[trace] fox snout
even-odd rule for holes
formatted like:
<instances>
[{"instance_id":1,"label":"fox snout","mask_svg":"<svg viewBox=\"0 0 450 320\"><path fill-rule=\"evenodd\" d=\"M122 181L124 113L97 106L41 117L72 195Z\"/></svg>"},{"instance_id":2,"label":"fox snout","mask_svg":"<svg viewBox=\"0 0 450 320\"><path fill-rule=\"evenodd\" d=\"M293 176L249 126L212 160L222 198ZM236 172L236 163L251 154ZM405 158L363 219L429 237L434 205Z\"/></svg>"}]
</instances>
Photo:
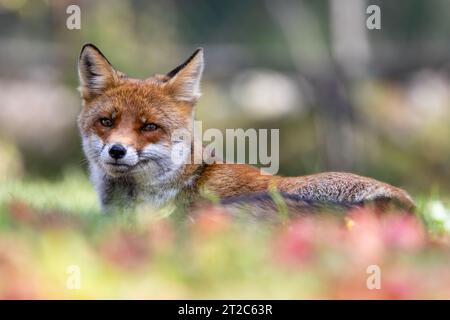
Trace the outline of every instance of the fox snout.
<instances>
[{"instance_id":1,"label":"fox snout","mask_svg":"<svg viewBox=\"0 0 450 320\"><path fill-rule=\"evenodd\" d=\"M127 149L121 144L113 144L109 149L108 153L111 158L117 160L122 158L126 155L127 151Z\"/></svg>"},{"instance_id":2,"label":"fox snout","mask_svg":"<svg viewBox=\"0 0 450 320\"><path fill-rule=\"evenodd\" d=\"M139 157L138 152L133 146L114 141L115 142L105 143L100 151L98 160L103 169L108 173L115 176L119 173L124 173L135 167L140 161Z\"/></svg>"},{"instance_id":3,"label":"fox snout","mask_svg":"<svg viewBox=\"0 0 450 320\"><path fill-rule=\"evenodd\" d=\"M124 174L129 171L136 166L139 162L138 152L131 146L126 145L119 143L114 143L110 144L106 144L104 150L101 155L101 159L103 163L103 166L107 173L114 176L120 175Z\"/></svg>"}]
</instances>

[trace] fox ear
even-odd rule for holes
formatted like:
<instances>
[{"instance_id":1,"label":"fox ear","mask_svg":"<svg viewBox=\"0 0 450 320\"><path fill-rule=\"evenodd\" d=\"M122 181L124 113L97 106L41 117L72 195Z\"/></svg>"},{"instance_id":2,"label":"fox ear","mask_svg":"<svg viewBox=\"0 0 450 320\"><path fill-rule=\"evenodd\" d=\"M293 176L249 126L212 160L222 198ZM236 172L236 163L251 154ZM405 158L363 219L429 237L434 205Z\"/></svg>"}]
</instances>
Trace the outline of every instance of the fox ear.
<instances>
[{"instance_id":1,"label":"fox ear","mask_svg":"<svg viewBox=\"0 0 450 320\"><path fill-rule=\"evenodd\" d=\"M106 58L100 51L98 48L91 44L87 44L83 46L80 55L78 65L78 69L80 85L80 89L81 94L84 99L89 99L101 94L108 88L114 85L118 79L118 74Z\"/></svg>"},{"instance_id":2,"label":"fox ear","mask_svg":"<svg viewBox=\"0 0 450 320\"><path fill-rule=\"evenodd\" d=\"M183 63L168 73L167 75L170 79L168 85L171 93L177 100L182 101L194 102L201 96L200 87L200 82L204 67L203 49L199 48Z\"/></svg>"}]
</instances>

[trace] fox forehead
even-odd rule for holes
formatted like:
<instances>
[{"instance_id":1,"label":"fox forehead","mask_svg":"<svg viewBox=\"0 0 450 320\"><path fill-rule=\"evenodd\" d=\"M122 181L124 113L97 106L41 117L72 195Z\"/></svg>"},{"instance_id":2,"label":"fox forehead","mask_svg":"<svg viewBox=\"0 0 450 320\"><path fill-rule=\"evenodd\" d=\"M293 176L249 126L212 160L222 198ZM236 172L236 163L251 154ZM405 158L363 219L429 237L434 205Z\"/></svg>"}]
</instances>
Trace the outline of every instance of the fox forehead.
<instances>
[{"instance_id":1,"label":"fox forehead","mask_svg":"<svg viewBox=\"0 0 450 320\"><path fill-rule=\"evenodd\" d=\"M127 79L120 84L107 90L101 95L89 101L85 101L83 111L80 117L81 126L91 126L93 121L98 120L99 117L122 117L131 118L138 122L161 122L166 129L172 129L187 125L186 121L190 119L192 111L192 107L188 104L182 101L175 101L170 95L165 92L164 84L154 78L144 80Z\"/></svg>"}]
</instances>

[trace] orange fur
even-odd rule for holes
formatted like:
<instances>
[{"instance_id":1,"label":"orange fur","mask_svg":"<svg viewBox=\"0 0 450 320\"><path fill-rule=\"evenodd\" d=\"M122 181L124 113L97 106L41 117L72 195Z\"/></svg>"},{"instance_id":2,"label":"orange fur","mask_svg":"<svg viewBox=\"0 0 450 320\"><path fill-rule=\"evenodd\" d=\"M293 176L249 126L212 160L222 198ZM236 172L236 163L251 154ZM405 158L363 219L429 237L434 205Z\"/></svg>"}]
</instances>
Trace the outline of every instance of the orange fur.
<instances>
[{"instance_id":1,"label":"orange fur","mask_svg":"<svg viewBox=\"0 0 450 320\"><path fill-rule=\"evenodd\" d=\"M199 185L207 189L221 197L232 197L248 193L261 192L265 192L272 188L284 193L299 195L301 199L326 202L329 201L335 202L358 203L366 201L391 200L397 204L407 209L413 209L415 206L411 197L403 190L381 182L374 179L343 172L330 172L298 177L288 177L261 175L259 170L249 165L235 164L214 164L209 166L199 180ZM361 196L370 188L374 189L372 193L368 192L366 197Z\"/></svg>"}]
</instances>

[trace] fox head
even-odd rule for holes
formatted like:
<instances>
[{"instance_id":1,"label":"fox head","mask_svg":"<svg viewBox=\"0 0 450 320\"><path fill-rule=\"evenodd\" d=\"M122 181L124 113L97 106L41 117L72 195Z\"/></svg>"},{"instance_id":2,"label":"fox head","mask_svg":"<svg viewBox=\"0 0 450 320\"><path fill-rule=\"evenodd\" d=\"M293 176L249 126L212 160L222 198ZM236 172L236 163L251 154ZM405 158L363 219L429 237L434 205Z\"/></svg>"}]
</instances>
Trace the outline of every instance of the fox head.
<instances>
[{"instance_id":1,"label":"fox head","mask_svg":"<svg viewBox=\"0 0 450 320\"><path fill-rule=\"evenodd\" d=\"M183 63L165 75L155 75L143 80L130 78L123 73L115 70L102 53L93 44L87 44L82 49L79 60L78 68L82 101L82 110L78 119L85 154L91 165L112 177L145 175L150 182L160 181L177 171L183 161L174 161L173 150L176 144L181 142L173 139L174 133L184 129L191 133L194 114L192 109L200 95L200 82L204 66L203 51L199 48Z\"/></svg>"}]
</instances>

